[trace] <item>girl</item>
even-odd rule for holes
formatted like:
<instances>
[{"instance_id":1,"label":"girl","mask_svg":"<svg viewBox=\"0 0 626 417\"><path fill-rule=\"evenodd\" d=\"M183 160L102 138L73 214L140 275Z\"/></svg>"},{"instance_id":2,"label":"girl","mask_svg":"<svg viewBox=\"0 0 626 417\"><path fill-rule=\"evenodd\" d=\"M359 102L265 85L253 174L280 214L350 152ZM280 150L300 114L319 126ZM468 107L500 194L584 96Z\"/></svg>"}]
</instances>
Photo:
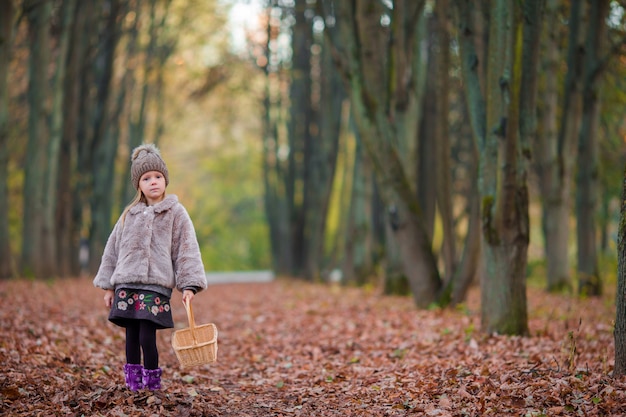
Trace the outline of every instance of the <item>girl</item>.
<instances>
[{"instance_id":1,"label":"girl","mask_svg":"<svg viewBox=\"0 0 626 417\"><path fill-rule=\"evenodd\" d=\"M174 287L182 292L184 301L190 302L196 293L207 287L207 281L193 224L186 210L175 195L165 195L165 189L169 183L168 171L158 149L152 143L134 148L131 158L131 181L137 192L135 199L127 206L114 227L105 247L99 270L93 281L95 286L105 290L104 303L110 310L109 321L126 329L126 362L124 369L126 386L134 391L144 388L156 390L161 389L161 376L156 339L156 329L173 328L170 298ZM143 351L143 367L140 359Z\"/></svg>"}]
</instances>

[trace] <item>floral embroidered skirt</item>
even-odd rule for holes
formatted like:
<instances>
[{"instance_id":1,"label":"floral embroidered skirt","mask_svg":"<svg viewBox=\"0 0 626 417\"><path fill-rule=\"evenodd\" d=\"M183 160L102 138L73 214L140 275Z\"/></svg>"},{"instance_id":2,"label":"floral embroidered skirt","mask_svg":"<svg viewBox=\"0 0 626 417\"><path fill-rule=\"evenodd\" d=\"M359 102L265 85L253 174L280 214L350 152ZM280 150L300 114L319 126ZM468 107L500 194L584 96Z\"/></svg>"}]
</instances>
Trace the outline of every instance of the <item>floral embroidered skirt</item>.
<instances>
[{"instance_id":1,"label":"floral embroidered skirt","mask_svg":"<svg viewBox=\"0 0 626 417\"><path fill-rule=\"evenodd\" d=\"M121 327L126 327L126 322L130 319L141 319L151 321L157 325L157 328L173 328L174 326L169 298L162 294L147 290L120 288L115 290L115 295L108 320Z\"/></svg>"}]
</instances>

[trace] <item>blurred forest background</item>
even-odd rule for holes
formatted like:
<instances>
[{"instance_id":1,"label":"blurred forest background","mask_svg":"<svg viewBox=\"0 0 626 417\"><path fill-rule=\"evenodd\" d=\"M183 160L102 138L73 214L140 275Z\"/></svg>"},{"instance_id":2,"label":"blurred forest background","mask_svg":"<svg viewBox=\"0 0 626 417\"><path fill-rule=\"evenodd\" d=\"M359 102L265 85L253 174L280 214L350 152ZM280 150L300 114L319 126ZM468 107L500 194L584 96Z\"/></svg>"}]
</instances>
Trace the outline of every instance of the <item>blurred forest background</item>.
<instances>
[{"instance_id":1,"label":"blurred forest background","mask_svg":"<svg viewBox=\"0 0 626 417\"><path fill-rule=\"evenodd\" d=\"M626 67L625 3L606 0L465 1L461 0L201 0L7 0L0 2L0 276L41 278L74 276L95 271L111 227L133 194L129 179L129 152L142 142L157 142L170 171L169 193L177 194L192 216L208 271L272 269L277 275L379 287L388 293L412 294L417 307L462 303L470 285L481 282L484 329L513 334L527 333L525 290L529 276L548 291L567 291L587 296L600 295L607 285L616 286L616 242L625 151Z\"/></svg>"}]
</instances>

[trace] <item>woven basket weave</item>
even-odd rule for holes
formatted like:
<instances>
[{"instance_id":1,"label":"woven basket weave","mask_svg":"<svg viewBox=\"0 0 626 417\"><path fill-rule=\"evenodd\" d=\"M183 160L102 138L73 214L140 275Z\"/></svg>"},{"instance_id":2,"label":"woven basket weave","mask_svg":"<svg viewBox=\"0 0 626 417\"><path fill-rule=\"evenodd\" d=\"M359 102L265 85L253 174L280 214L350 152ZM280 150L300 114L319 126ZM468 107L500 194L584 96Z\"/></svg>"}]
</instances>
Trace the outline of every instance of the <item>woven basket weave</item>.
<instances>
[{"instance_id":1,"label":"woven basket weave","mask_svg":"<svg viewBox=\"0 0 626 417\"><path fill-rule=\"evenodd\" d=\"M177 357L182 367L184 368L211 363L217 361L217 352L218 346L217 342L218 332L216 326L212 323L196 326L191 303L184 303L189 323L189 328L176 331L173 334L171 342Z\"/></svg>"}]
</instances>

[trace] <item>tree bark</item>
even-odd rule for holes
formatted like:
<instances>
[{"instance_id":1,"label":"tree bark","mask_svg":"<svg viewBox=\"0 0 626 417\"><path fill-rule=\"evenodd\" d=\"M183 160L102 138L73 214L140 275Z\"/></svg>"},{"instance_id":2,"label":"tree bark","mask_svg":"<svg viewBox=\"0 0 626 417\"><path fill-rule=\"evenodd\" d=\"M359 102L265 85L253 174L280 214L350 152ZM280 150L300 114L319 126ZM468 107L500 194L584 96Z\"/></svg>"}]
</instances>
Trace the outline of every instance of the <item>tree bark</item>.
<instances>
[{"instance_id":1,"label":"tree bark","mask_svg":"<svg viewBox=\"0 0 626 417\"><path fill-rule=\"evenodd\" d=\"M320 131L311 141L308 150L307 182L306 186L305 229L305 239L304 243L305 255L304 275L307 280L315 280L320 278L320 266L323 262L326 221L336 166L343 104L345 100L345 95L339 73L334 69L328 45L322 45L321 56L317 56L316 60L319 70L315 81L319 87L319 102L314 103L314 111L317 116L315 123L311 124L311 129Z\"/></svg>"},{"instance_id":2,"label":"tree bark","mask_svg":"<svg viewBox=\"0 0 626 417\"><path fill-rule=\"evenodd\" d=\"M340 41L333 41L334 47L346 53L336 55L340 66L345 72L349 94L354 110L356 123L368 157L373 164L382 198L389 211L394 238L400 250L404 271L408 279L415 303L420 307L426 307L437 300L442 285L429 238L424 228L422 214L414 192L411 187L398 151L396 129L391 122L395 117L396 112L402 112L405 107L390 105L397 89L406 88L405 84L393 77L394 71L389 71L383 53L387 50L386 43L388 37L380 24L381 4L374 0L359 0L354 3L344 2L335 4ZM413 51L414 44L406 49ZM347 22L355 22L348 26Z\"/></svg>"},{"instance_id":3,"label":"tree bark","mask_svg":"<svg viewBox=\"0 0 626 417\"><path fill-rule=\"evenodd\" d=\"M44 258L45 272L46 276L62 276L59 261L58 242L57 238L58 232L57 209L58 201L61 196L59 188L61 144L63 139L64 87L67 70L67 59L70 42L72 20L75 14L76 0L64 0L61 9L60 29L57 46L56 66L51 91L51 99L50 135L47 152L48 168L44 192L43 235L43 247L42 254Z\"/></svg>"},{"instance_id":4,"label":"tree bark","mask_svg":"<svg viewBox=\"0 0 626 417\"><path fill-rule=\"evenodd\" d=\"M559 128L556 132L558 86L557 79L557 69L559 62L556 26L551 23L555 17L557 5L554 1L550 0L547 9L546 28L548 32L546 48L547 52L546 58L544 99L545 107L543 133L537 140L534 154L536 159L540 190L542 198L542 223L547 269L547 291L571 290L570 265L568 253L569 249L572 169L576 152L576 135L579 129L582 105L581 96L581 46L579 42L581 19L581 0L572 0L569 21L569 40L567 56L567 72L564 83L564 94Z\"/></svg>"},{"instance_id":5,"label":"tree bark","mask_svg":"<svg viewBox=\"0 0 626 417\"><path fill-rule=\"evenodd\" d=\"M124 209L134 198L137 191L128 179L130 179L131 173L130 155L133 149L142 144L143 140L143 114L145 111L145 93L135 95L138 74L140 73L139 65L137 62L140 55L139 51L139 35L142 18L142 2L137 2L134 12L135 16L132 26L127 30L126 43L126 47L127 71L125 71L121 84L118 101L121 104L127 100L123 97L130 92L126 110L126 116L128 127L128 139L127 143L128 151L128 157L123 172L123 182L121 187L120 206L119 210L120 214ZM147 73L149 65L148 58L149 53L146 53L144 60L144 81L148 81ZM140 104L136 106L134 98L139 95ZM150 9L154 11L154 4ZM152 38L150 35L150 43L152 43Z\"/></svg>"},{"instance_id":6,"label":"tree bark","mask_svg":"<svg viewBox=\"0 0 626 417\"><path fill-rule=\"evenodd\" d=\"M8 140L8 122L9 118L8 97L8 70L11 57L11 50L13 42L13 31L14 9L13 0L0 2L0 279L5 279L10 277L14 274L10 243L9 225L8 186L8 161L9 157Z\"/></svg>"},{"instance_id":7,"label":"tree bark","mask_svg":"<svg viewBox=\"0 0 626 417\"><path fill-rule=\"evenodd\" d=\"M424 226L429 239L433 240L437 207L438 172L437 165L438 160L435 156L438 148L437 143L437 85L432 81L423 86L425 91L422 97L422 113L419 119L418 131L415 135L417 144L416 149L416 162L415 166L416 186L416 192L419 204L422 209ZM437 66L437 55L435 37L434 23L431 19L428 23L429 29L427 39L428 61L425 69L429 81L438 79Z\"/></svg>"},{"instance_id":8,"label":"tree bark","mask_svg":"<svg viewBox=\"0 0 626 417\"><path fill-rule=\"evenodd\" d=\"M559 182L557 178L558 173L557 164L558 153L557 149L558 137L557 126L558 94L558 67L560 63L558 26L551 23L558 19L558 0L548 0L546 10L545 28L546 32L544 39L545 57L543 61L543 74L545 87L542 92L542 101L544 105L542 121L543 134L538 135L533 145L534 151L535 167L539 181L539 187L542 204L542 216L541 220L547 271L547 291L555 291L562 286L567 288L568 269L567 254L567 240L563 241L558 232L568 231L568 228L563 229L561 223L567 223L568 215L561 219L556 216L558 212L549 201L561 196L561 190L554 189ZM561 247L560 243L566 243L565 248ZM559 203L557 207L563 207L563 203Z\"/></svg>"},{"instance_id":9,"label":"tree bark","mask_svg":"<svg viewBox=\"0 0 626 417\"><path fill-rule=\"evenodd\" d=\"M311 105L311 66L312 28L306 17L307 4L305 0L295 0L295 24L292 30L292 68L290 74L289 99L289 120L287 124L289 146L288 163L288 173L285 178L290 215L290 226L291 240L293 247L293 267L291 272L293 276L304 277L305 253L305 223L309 202L307 193L310 173L308 169L310 155L309 150L314 139L310 128L314 117Z\"/></svg>"},{"instance_id":10,"label":"tree bark","mask_svg":"<svg viewBox=\"0 0 626 417\"><path fill-rule=\"evenodd\" d=\"M481 282L481 318L483 330L488 333L514 334L523 335L528 333L526 294L525 284L529 235L528 204L528 192L526 182L526 172L530 151L527 139L533 130L532 117L527 112L533 108L536 91L536 67L541 20L542 4L540 0L525 2L523 10L517 10L512 3L492 2L490 18L489 52L487 86L487 133L481 148L481 189L485 270Z\"/></svg>"},{"instance_id":11,"label":"tree bark","mask_svg":"<svg viewBox=\"0 0 626 417\"><path fill-rule=\"evenodd\" d=\"M26 0L23 6L29 27L29 42L30 46L29 69L28 102L29 106L28 139L24 184L24 203L23 230L21 260L21 272L23 276L37 277L41 278L45 272L45 268L42 262L43 236L44 191L46 164L45 154L48 144L49 134L46 121L49 95L47 72L50 60L49 24L52 10L52 5L50 1Z\"/></svg>"},{"instance_id":12,"label":"tree bark","mask_svg":"<svg viewBox=\"0 0 626 417\"><path fill-rule=\"evenodd\" d=\"M346 283L351 284L362 285L370 281L375 271L373 255L375 240L375 236L372 225L374 193L373 186L373 176L371 165L364 155L363 148L359 135L355 133L353 151L349 153L354 155L352 166L345 161L343 165L346 171L351 169L351 175L343 175L342 184L347 188L350 184L350 190L346 190L342 195L349 195L347 215L341 217L346 224L344 251L344 260L342 264L343 275ZM348 146L343 146L347 150L343 153L348 154ZM341 204L340 208L345 205Z\"/></svg>"},{"instance_id":13,"label":"tree bark","mask_svg":"<svg viewBox=\"0 0 626 417\"><path fill-rule=\"evenodd\" d=\"M95 134L94 115L97 99L94 92L96 83L95 61L100 29L100 10L96 2L80 2L79 3L79 15L75 21L80 22L79 29L82 36L78 37L77 51L79 60L78 81L78 110L76 130L76 184L73 196L73 215L74 223L82 229L78 238L83 239L87 247L88 255L88 264L83 265L84 270L90 272L90 267L95 269L96 264L99 260L101 254L94 250L93 238L89 229L88 221L92 204L94 155L92 151ZM80 240L71 242L76 245L77 254ZM90 232L84 233L84 228Z\"/></svg>"},{"instance_id":14,"label":"tree bark","mask_svg":"<svg viewBox=\"0 0 626 417\"><path fill-rule=\"evenodd\" d=\"M268 220L273 265L273 269L278 276L286 276L291 274L293 262L293 252L292 237L290 231L290 215L285 184L286 169L282 150L285 146L284 139L280 133L279 125L283 122L282 111L282 84L281 73L275 66L269 64L278 59L276 52L270 46L272 42L276 40L278 30L274 25L274 21L270 16L272 8L277 6L276 0L272 0L267 10L267 18L264 71L265 75L265 91L263 99L263 171L265 212Z\"/></svg>"},{"instance_id":15,"label":"tree bark","mask_svg":"<svg viewBox=\"0 0 626 417\"><path fill-rule=\"evenodd\" d=\"M618 226L617 249L618 264L617 279L616 306L616 314L614 332L615 354L615 362L613 376L617 378L626 375L626 168L622 180L620 219Z\"/></svg>"},{"instance_id":16,"label":"tree bark","mask_svg":"<svg viewBox=\"0 0 626 417\"><path fill-rule=\"evenodd\" d=\"M91 173L93 180L93 191L90 202L91 212L90 243L90 252L94 255L90 259L89 271L93 272L97 271L101 255L111 230L112 208L112 195L114 180L114 163L117 152L117 141L109 136L110 127L110 99L112 91L113 65L115 51L120 34L118 18L122 9L120 0L107 0L109 8L107 17L104 24L102 36L104 40L103 45L99 48L96 60L96 99L93 116L93 136L91 142L92 165Z\"/></svg>"},{"instance_id":17,"label":"tree bark","mask_svg":"<svg viewBox=\"0 0 626 417\"><path fill-rule=\"evenodd\" d=\"M576 182L577 195L576 202L579 294L594 296L602 295L602 283L598 268L597 237L595 214L597 210L598 200L597 190L599 185L598 170L598 133L600 113L600 63L603 52L603 45L607 29L606 22L610 4L609 0L590 1L589 22L585 45L582 123L578 138L578 158Z\"/></svg>"},{"instance_id":18,"label":"tree bark","mask_svg":"<svg viewBox=\"0 0 626 417\"><path fill-rule=\"evenodd\" d=\"M89 67L88 46L90 41L89 28L93 27L91 7L93 3L78 1L76 6L72 29L71 41L68 52L66 77L64 85L63 137L60 152L57 211L57 246L59 261L59 273L63 276L77 276L81 271L80 246L84 207L88 204L83 192L89 175L79 162L79 150L85 146L84 132L84 126L87 126L86 109L91 100L87 99L85 77L91 72L84 69Z\"/></svg>"},{"instance_id":19,"label":"tree bark","mask_svg":"<svg viewBox=\"0 0 626 417\"><path fill-rule=\"evenodd\" d=\"M470 194L468 198L468 229L464 244L463 253L459 265L451 279L449 287L450 295L450 305L455 306L465 301L469 289L477 276L479 270L481 258L481 242L479 193L477 181L478 175L478 155L474 148L471 172L472 183Z\"/></svg>"},{"instance_id":20,"label":"tree bark","mask_svg":"<svg viewBox=\"0 0 626 417\"><path fill-rule=\"evenodd\" d=\"M449 75L450 71L450 37L449 30L450 20L448 14L449 7L448 0L438 0L435 6L436 46L437 53L433 57L436 61L437 74L436 81L437 91L434 99L437 107L435 125L436 161L437 203L443 231L442 252L445 269L445 282L449 282L455 273L457 261L452 201L451 166L451 156L449 123L450 103L449 105L450 85Z\"/></svg>"},{"instance_id":21,"label":"tree bark","mask_svg":"<svg viewBox=\"0 0 626 417\"><path fill-rule=\"evenodd\" d=\"M481 224L482 197L478 185L479 171L483 155L479 155L479 146L483 149L483 144L486 133L486 105L483 91L486 87L486 53L483 49L485 28L484 19L478 19L482 15L480 11L476 10L474 2L462 0L455 2L459 12L458 31L462 75L466 105L474 140L471 148L473 166L470 167L472 182L469 200L469 225L463 255L458 273L453 278L455 282L450 289L451 293L451 301L453 305L460 303L463 299L480 266L482 251L482 235L480 230Z\"/></svg>"}]
</instances>

